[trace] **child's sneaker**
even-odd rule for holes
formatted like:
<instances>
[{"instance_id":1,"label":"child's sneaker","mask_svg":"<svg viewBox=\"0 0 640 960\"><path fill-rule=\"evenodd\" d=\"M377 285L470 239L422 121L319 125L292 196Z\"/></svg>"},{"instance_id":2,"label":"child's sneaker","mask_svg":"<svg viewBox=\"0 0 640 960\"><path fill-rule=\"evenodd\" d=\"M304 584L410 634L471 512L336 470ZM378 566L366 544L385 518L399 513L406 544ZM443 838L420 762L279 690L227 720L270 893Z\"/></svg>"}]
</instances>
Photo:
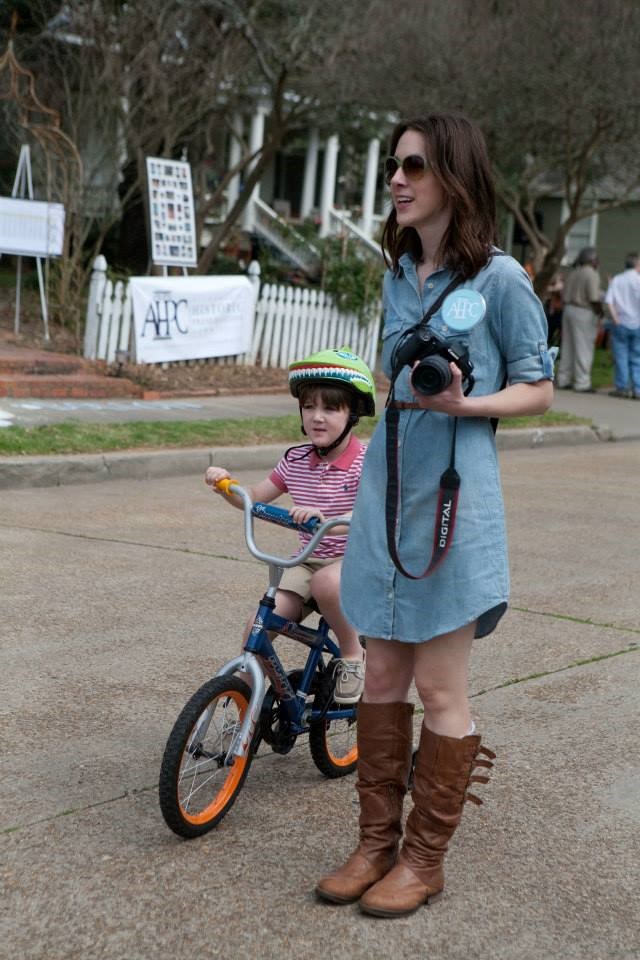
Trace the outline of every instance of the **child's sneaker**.
<instances>
[{"instance_id":1,"label":"child's sneaker","mask_svg":"<svg viewBox=\"0 0 640 960\"><path fill-rule=\"evenodd\" d=\"M336 679L334 697L335 703L347 704L356 703L361 697L364 686L364 662L360 660L354 660L338 659L335 664L334 673Z\"/></svg>"}]
</instances>

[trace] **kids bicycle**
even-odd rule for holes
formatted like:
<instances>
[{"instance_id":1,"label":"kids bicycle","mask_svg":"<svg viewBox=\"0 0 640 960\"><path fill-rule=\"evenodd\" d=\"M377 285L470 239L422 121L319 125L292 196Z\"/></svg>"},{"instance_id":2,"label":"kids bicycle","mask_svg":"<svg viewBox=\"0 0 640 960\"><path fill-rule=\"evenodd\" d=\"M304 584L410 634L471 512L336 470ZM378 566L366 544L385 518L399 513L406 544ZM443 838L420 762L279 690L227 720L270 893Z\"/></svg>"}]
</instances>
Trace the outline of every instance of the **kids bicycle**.
<instances>
[{"instance_id":1,"label":"kids bicycle","mask_svg":"<svg viewBox=\"0 0 640 960\"><path fill-rule=\"evenodd\" d=\"M252 555L269 566L269 586L260 602L243 652L229 661L191 697L179 715L166 744L159 778L159 797L162 814L168 826L182 838L199 837L215 827L230 810L243 785L261 740L275 753L288 754L301 734L307 734L311 756L318 770L330 779L353 773L357 763L356 724L356 704L342 705L334 702L334 666L340 650L330 635L328 625L322 617L317 628L282 618L274 613L275 597L284 569L302 563L312 554L319 540L334 526L349 524L347 518L334 518L321 524L316 518L300 524L293 521L288 510L263 503L253 503L247 491L230 478L216 484L225 494L236 493L243 502L245 540ZM264 553L254 542L253 525L255 517L293 529L312 533L311 541L293 558L283 558ZM268 633L289 637L310 648L304 668L285 672ZM252 687L233 674L241 671L251 675Z\"/></svg>"}]
</instances>

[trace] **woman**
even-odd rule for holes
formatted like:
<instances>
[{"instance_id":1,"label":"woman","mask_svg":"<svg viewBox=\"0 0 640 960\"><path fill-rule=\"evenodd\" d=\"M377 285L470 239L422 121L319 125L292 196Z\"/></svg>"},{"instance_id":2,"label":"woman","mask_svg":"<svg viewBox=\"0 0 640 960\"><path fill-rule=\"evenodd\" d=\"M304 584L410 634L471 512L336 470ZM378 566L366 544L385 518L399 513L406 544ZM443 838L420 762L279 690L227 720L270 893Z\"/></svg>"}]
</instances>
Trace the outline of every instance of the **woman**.
<instances>
[{"instance_id":1,"label":"woman","mask_svg":"<svg viewBox=\"0 0 640 960\"><path fill-rule=\"evenodd\" d=\"M387 446L386 435L394 424L381 421L369 445L342 571L341 600L346 616L366 639L367 661L364 692L358 713L360 844L343 866L321 880L315 891L322 899L337 903L360 901L362 911L384 917L409 913L443 890L443 858L467 798L475 767L490 767L493 754L483 748L471 717L468 695L468 672L472 641L493 631L507 607L509 587L502 495L491 419L544 413L552 401L552 360L547 352L546 316L523 268L495 248L495 199L485 142L476 125L461 115L441 113L404 121L394 131L385 171L393 203L382 239L390 260L383 287L384 327L383 365L387 376L397 372L391 405L398 418L397 434ZM397 365L408 332L433 307L428 330L457 353L466 347L472 366L449 362L450 384L434 394L419 393L412 387L413 362ZM413 708L407 694L413 680L425 711L414 768L413 802L400 851L402 805L411 769ZM465 298L487 307L483 317L465 332L451 328L453 314L441 295L458 283L450 298ZM441 475L453 459L460 479L457 515L447 514L440 499ZM456 529L437 557L442 519ZM398 495L387 498L387 479L397 473Z\"/></svg>"}]
</instances>

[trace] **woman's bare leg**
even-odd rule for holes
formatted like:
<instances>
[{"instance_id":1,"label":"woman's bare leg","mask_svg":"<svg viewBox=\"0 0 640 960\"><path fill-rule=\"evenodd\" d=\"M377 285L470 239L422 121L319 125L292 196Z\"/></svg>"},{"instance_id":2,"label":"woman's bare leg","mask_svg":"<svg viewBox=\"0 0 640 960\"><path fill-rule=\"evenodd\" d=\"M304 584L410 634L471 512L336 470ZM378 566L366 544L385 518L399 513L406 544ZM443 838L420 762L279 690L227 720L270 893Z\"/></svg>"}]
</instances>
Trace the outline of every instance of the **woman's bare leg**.
<instances>
[{"instance_id":1,"label":"woman's bare leg","mask_svg":"<svg viewBox=\"0 0 640 960\"><path fill-rule=\"evenodd\" d=\"M414 679L424 709L424 723L433 733L461 738L470 732L471 716L468 698L468 679L470 655L475 629L475 622L450 633L441 635L423 643L413 644L367 637L367 666L363 699L370 703L402 702L407 700L411 683Z\"/></svg>"},{"instance_id":2,"label":"woman's bare leg","mask_svg":"<svg viewBox=\"0 0 640 960\"><path fill-rule=\"evenodd\" d=\"M370 703L383 703L406 702L414 671L414 645L391 640L367 637L366 644L367 656L363 700Z\"/></svg>"},{"instance_id":3,"label":"woman's bare leg","mask_svg":"<svg viewBox=\"0 0 640 960\"><path fill-rule=\"evenodd\" d=\"M476 626L474 622L447 634L443 634L423 643L415 645L415 683L424 708L424 725L434 733L457 738L466 736L471 730L471 715L468 697L468 681L470 654Z\"/></svg>"}]
</instances>

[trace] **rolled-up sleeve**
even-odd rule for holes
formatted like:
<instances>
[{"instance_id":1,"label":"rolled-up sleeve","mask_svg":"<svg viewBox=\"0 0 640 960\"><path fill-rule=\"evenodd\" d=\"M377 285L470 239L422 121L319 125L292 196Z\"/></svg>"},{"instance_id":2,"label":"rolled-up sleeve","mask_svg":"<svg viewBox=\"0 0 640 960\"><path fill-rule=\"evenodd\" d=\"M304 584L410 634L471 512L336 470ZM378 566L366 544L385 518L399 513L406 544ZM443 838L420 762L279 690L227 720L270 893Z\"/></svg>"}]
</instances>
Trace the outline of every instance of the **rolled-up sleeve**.
<instances>
[{"instance_id":1,"label":"rolled-up sleeve","mask_svg":"<svg viewBox=\"0 0 640 960\"><path fill-rule=\"evenodd\" d=\"M499 307L497 336L500 349L504 359L508 383L533 382L544 379L554 379L554 354L547 348L547 321L541 301L535 293L528 275L514 260L505 258L507 262L497 276Z\"/></svg>"}]
</instances>

